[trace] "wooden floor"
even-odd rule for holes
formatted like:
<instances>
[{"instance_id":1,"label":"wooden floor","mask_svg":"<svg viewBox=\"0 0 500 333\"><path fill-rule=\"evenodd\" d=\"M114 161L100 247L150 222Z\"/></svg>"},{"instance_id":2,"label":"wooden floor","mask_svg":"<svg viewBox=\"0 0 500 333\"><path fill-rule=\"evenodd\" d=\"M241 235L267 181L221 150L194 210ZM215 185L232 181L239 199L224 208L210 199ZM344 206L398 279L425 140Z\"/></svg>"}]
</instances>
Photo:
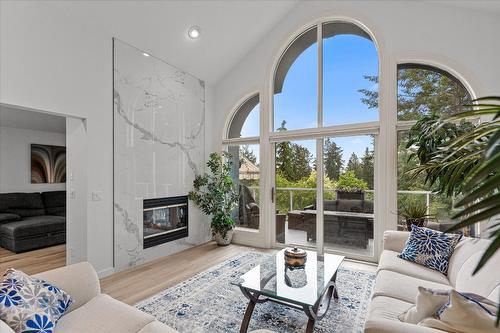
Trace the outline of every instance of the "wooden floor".
<instances>
[{"instance_id":1,"label":"wooden floor","mask_svg":"<svg viewBox=\"0 0 500 333\"><path fill-rule=\"evenodd\" d=\"M108 277L101 279L102 292L108 294L117 299L132 305L203 271L240 253L251 250L262 252L271 252L276 251L271 249L258 249L232 244L225 247L218 246L212 241L169 256L164 257L142 265L116 273ZM34 274L44 271L64 266L66 258L65 245L61 245L19 254L15 254L4 249L0 248L0 272L2 273L10 267L22 270L29 274ZM377 266L364 263L345 260L343 265L353 268L375 271Z\"/></svg>"},{"instance_id":2,"label":"wooden floor","mask_svg":"<svg viewBox=\"0 0 500 333\"><path fill-rule=\"evenodd\" d=\"M32 251L17 254L0 247L0 276L3 275L6 270L10 268L21 270L30 275L60 267L66 266L66 255L65 244L59 245Z\"/></svg>"},{"instance_id":3,"label":"wooden floor","mask_svg":"<svg viewBox=\"0 0 500 333\"><path fill-rule=\"evenodd\" d=\"M112 275L101 280L101 284L103 292L108 294L115 298L132 305L139 301L155 294L203 271L236 255L246 251L253 250L265 252L271 252L274 250L258 249L254 249L234 244L224 247L217 246L215 242L210 242L169 256L161 258L145 264Z\"/></svg>"}]
</instances>

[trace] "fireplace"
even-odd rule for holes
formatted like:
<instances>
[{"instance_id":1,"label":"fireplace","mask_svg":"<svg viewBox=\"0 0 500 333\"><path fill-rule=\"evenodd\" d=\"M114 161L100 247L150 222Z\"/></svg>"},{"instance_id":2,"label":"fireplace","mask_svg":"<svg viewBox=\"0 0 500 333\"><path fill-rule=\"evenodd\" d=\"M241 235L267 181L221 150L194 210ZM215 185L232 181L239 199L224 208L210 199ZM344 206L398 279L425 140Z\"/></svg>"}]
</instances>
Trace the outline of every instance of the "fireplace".
<instances>
[{"instance_id":1,"label":"fireplace","mask_svg":"<svg viewBox=\"0 0 500 333\"><path fill-rule=\"evenodd\" d=\"M148 248L188 236L188 200L187 196L172 197L149 199L143 200L143 249Z\"/></svg>"}]
</instances>

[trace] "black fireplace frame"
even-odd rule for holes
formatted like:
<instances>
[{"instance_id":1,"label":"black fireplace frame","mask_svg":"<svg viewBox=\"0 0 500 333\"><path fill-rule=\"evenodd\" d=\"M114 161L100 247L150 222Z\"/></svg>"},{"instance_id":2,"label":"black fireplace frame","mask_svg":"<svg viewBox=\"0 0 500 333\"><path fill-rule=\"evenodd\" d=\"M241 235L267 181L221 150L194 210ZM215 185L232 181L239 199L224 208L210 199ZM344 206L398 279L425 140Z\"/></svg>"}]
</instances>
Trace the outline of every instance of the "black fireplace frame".
<instances>
[{"instance_id":1,"label":"black fireplace frame","mask_svg":"<svg viewBox=\"0 0 500 333\"><path fill-rule=\"evenodd\" d=\"M187 227L177 230L173 230L170 232L153 236L149 238L143 238L143 249L149 248L183 238L188 237L189 235L189 213L188 196L174 196L176 197L171 197L148 199L143 199L143 209L146 209L177 204L186 204L186 211Z\"/></svg>"}]
</instances>

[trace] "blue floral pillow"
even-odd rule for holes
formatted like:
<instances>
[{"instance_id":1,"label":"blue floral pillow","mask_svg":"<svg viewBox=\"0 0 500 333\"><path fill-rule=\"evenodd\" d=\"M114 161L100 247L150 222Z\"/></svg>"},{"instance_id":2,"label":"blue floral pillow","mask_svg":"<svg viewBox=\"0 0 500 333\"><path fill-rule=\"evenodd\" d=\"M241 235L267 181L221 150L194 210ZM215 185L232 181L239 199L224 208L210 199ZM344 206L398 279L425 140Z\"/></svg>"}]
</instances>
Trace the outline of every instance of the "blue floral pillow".
<instances>
[{"instance_id":1,"label":"blue floral pillow","mask_svg":"<svg viewBox=\"0 0 500 333\"><path fill-rule=\"evenodd\" d=\"M0 319L12 328L17 333L53 333L55 327L58 320L66 311L73 301L69 295L55 286L45 281L33 278L20 271L10 269L5 273L3 281L0 284Z\"/></svg>"},{"instance_id":2,"label":"blue floral pillow","mask_svg":"<svg viewBox=\"0 0 500 333\"><path fill-rule=\"evenodd\" d=\"M438 271L446 275L448 270L449 260L454 251L455 247L460 240L462 235L444 233L430 229L412 225L412 229L410 235L402 252L398 257L405 260L411 261Z\"/></svg>"}]
</instances>

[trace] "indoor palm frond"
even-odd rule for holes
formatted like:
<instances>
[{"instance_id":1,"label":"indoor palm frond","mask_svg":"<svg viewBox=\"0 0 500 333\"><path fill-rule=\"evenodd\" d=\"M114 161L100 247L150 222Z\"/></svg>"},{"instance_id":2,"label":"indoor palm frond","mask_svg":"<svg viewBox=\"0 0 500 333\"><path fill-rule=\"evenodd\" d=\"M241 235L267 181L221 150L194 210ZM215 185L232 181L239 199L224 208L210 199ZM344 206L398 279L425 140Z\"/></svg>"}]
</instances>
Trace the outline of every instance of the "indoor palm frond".
<instances>
[{"instance_id":1,"label":"indoor palm frond","mask_svg":"<svg viewBox=\"0 0 500 333\"><path fill-rule=\"evenodd\" d=\"M463 194L463 198L455 205L462 210L453 217L463 219L447 231L451 232L484 221L490 220L490 225L486 231L492 242L483 255L473 273L477 273L496 252L500 247L500 222L498 222L500 214L500 97L481 97L475 101L477 104L467 106L467 111L452 116L444 120L428 119L416 124L412 130L414 134L413 144L418 146L416 155L420 160L420 165L411 171L413 175L426 174L426 182L433 184L438 183L439 191L449 196L459 193ZM491 118L469 130L454 136L455 132L450 124L454 124L458 121L474 118ZM500 319L500 308L497 314L497 326ZM449 135L450 140L446 141L443 135ZM421 142L425 144L419 146Z\"/></svg>"},{"instance_id":2,"label":"indoor palm frond","mask_svg":"<svg viewBox=\"0 0 500 333\"><path fill-rule=\"evenodd\" d=\"M486 97L477 100L480 101L491 101L487 104L479 104L472 110L453 117L488 116L492 116L492 120L485 123L470 133L461 137L454 143L454 147L461 147L469 144L473 145L475 141L488 138L483 150L483 158L477 166L472 174L468 175L464 186L464 198L455 205L463 209L453 217L456 218L464 218L461 222L454 226L450 231L454 230L477 223L481 221L497 218L500 213L500 97ZM475 269L474 273L480 270L484 265L500 247L500 223L493 223L488 229L492 243L483 256Z\"/></svg>"}]
</instances>

